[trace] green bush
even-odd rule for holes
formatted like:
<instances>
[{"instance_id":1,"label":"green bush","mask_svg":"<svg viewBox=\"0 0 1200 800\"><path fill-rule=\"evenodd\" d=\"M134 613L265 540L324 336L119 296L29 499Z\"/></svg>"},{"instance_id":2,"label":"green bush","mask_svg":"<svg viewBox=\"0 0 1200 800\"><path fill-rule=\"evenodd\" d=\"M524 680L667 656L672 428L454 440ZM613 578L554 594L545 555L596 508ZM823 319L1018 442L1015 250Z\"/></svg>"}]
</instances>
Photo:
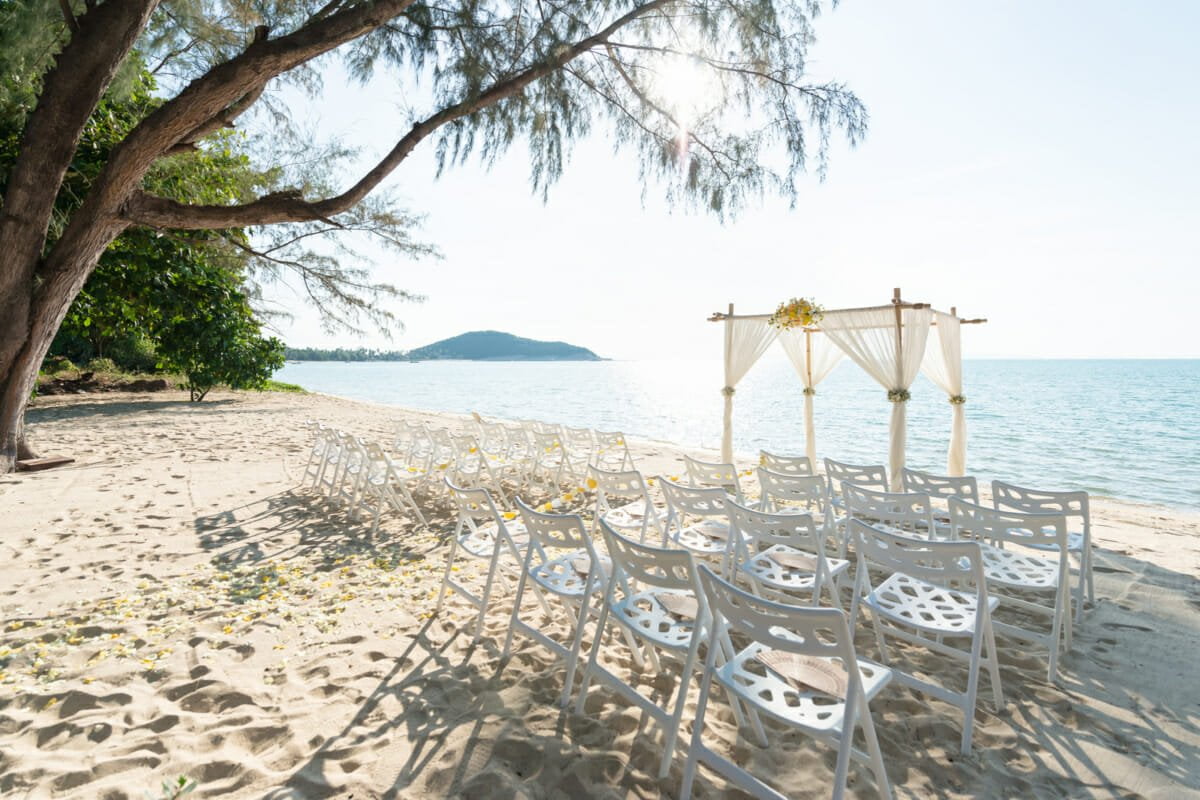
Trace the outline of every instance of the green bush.
<instances>
[{"instance_id":1,"label":"green bush","mask_svg":"<svg viewBox=\"0 0 1200 800\"><path fill-rule=\"evenodd\" d=\"M42 373L50 375L57 375L66 372L77 371L78 367L68 358L64 357L48 357L43 364Z\"/></svg>"},{"instance_id":2,"label":"green bush","mask_svg":"<svg viewBox=\"0 0 1200 800\"><path fill-rule=\"evenodd\" d=\"M141 333L133 333L109 345L108 352L114 362L126 371L142 373L153 372L157 365L158 358L153 341Z\"/></svg>"},{"instance_id":3,"label":"green bush","mask_svg":"<svg viewBox=\"0 0 1200 800\"><path fill-rule=\"evenodd\" d=\"M121 371L113 359L106 357L94 358L87 363L86 368L89 371L103 373L116 373Z\"/></svg>"}]
</instances>

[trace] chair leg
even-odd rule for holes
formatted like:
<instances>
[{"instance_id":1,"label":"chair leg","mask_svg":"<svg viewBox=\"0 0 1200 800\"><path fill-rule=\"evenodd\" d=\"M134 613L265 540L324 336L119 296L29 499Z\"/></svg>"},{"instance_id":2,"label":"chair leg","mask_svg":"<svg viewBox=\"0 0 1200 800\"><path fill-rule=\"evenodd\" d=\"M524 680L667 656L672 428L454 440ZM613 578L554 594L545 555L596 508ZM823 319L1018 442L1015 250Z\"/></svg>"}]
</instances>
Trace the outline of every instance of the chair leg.
<instances>
[{"instance_id":1,"label":"chair leg","mask_svg":"<svg viewBox=\"0 0 1200 800\"><path fill-rule=\"evenodd\" d=\"M574 711L578 714L583 714L585 705L589 683L598 665L598 655L601 648L600 644L604 634L609 615L609 604L607 596L602 603L601 611L596 630L595 641L589 655L588 663L583 673L581 684Z\"/></svg>"},{"instance_id":2,"label":"chair leg","mask_svg":"<svg viewBox=\"0 0 1200 800\"><path fill-rule=\"evenodd\" d=\"M860 686L859 691L852 694L846 699L842 724L843 728L838 750L832 794L833 800L842 800L844 793L850 758L853 748L853 736L855 728L855 721L858 715L858 704L863 693Z\"/></svg>"},{"instance_id":3,"label":"chair leg","mask_svg":"<svg viewBox=\"0 0 1200 800\"><path fill-rule=\"evenodd\" d=\"M862 707L858 716L866 739L867 751L870 761L870 768L876 780L878 794L882 800L891 800L892 794L890 783L886 771L886 767L874 724L864 693L862 701Z\"/></svg>"},{"instance_id":4,"label":"chair leg","mask_svg":"<svg viewBox=\"0 0 1200 800\"><path fill-rule=\"evenodd\" d=\"M668 775L675 748L686 700L687 692L695 665L699 644L699 637L694 635L680 678L673 711L665 733L663 749L663 755L658 774L660 780Z\"/></svg>"}]
</instances>

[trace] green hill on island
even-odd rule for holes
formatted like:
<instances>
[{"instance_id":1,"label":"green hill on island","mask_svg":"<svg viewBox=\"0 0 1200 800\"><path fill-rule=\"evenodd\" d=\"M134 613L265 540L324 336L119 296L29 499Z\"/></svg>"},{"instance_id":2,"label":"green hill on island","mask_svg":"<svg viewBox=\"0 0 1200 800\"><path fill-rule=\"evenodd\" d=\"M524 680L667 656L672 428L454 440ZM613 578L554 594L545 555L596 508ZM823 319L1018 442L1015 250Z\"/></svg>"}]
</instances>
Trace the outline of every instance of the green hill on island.
<instances>
[{"instance_id":1,"label":"green hill on island","mask_svg":"<svg viewBox=\"0 0 1200 800\"><path fill-rule=\"evenodd\" d=\"M408 351L408 358L412 360L433 360L446 359L469 360L539 360L593 361L604 360L589 349L557 341L538 341L496 331L478 331L466 333Z\"/></svg>"}]
</instances>

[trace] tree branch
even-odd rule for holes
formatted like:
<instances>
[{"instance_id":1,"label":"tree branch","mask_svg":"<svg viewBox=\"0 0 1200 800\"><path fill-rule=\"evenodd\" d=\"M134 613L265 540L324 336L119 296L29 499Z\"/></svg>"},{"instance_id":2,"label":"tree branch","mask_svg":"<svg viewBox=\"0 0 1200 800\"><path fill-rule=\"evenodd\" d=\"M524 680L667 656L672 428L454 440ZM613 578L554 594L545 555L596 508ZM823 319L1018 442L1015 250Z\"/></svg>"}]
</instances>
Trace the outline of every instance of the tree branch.
<instances>
[{"instance_id":1,"label":"tree branch","mask_svg":"<svg viewBox=\"0 0 1200 800\"><path fill-rule=\"evenodd\" d=\"M441 127L517 94L533 82L552 73L591 48L605 44L612 35L640 17L669 3L674 0L650 0L628 12L597 32L569 46L560 46L553 55L504 80L498 82L476 96L448 106L416 124L379 163L342 194L316 201L271 194L248 204L233 206L195 206L180 203L137 190L121 208L120 215L129 222L157 228L210 229L327 219L356 205L404 161L420 142Z\"/></svg>"}]
</instances>

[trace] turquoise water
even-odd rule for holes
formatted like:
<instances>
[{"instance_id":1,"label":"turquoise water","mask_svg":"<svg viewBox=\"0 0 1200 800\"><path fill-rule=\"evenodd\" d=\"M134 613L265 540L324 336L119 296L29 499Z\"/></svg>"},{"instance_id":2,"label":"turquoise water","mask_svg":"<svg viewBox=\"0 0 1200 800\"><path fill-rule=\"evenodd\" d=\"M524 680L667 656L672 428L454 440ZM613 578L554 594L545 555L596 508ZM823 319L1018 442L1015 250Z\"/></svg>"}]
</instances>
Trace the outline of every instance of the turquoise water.
<instances>
[{"instance_id":1,"label":"turquoise water","mask_svg":"<svg viewBox=\"0 0 1200 800\"><path fill-rule=\"evenodd\" d=\"M963 363L968 425L968 471L984 480L999 478L1046 488L1081 488L1096 494L1195 509L1200 507L1200 360L976 360ZM275 377L316 391L410 408L463 413L476 411L488 417L531 418L608 430L695 447L719 449L721 430L721 369L719 361L642 361L592 362L487 362L355 363L313 362L288 364ZM844 360L818 388L816 418L818 455L859 463L885 463L889 407L883 390L854 365ZM734 413L734 448L739 457L752 461L759 447L785 453L804 453L801 385L783 356L772 352L756 365L738 387ZM935 471L944 470L951 415L945 396L922 376L914 385L909 406L908 465Z\"/></svg>"}]
</instances>

